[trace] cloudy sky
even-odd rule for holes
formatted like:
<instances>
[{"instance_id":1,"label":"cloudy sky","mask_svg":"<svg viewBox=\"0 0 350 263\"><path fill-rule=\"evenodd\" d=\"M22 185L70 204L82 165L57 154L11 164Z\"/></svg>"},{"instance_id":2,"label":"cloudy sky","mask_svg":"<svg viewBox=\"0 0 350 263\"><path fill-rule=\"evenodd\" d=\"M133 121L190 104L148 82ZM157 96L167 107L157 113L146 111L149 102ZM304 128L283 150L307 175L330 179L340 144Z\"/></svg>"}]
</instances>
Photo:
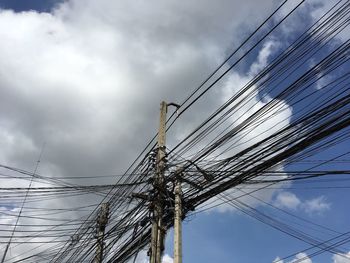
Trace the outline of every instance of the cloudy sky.
<instances>
[{"instance_id":1,"label":"cloudy sky","mask_svg":"<svg viewBox=\"0 0 350 263\"><path fill-rule=\"evenodd\" d=\"M33 171L39 155L43 151L38 172L53 177L69 177L96 176L86 184L104 184L113 183L114 178L102 176L123 173L157 130L159 109L159 104L162 100L180 103L223 61L225 57L247 37L282 1L264 0L175 1L73 0L0 0L0 164ZM307 251L302 252L308 245L225 206L190 217L184 224L184 262L246 262L250 263L271 262L300 262L337 263L350 262L350 254L341 256L325 253L309 260ZM292 37L326 11L331 1L313 0L305 3L276 33L272 35L218 87L201 100L177 125L169 135L168 144L173 145L214 109L221 104L236 91L235 85L241 86L268 64L272 56L281 50ZM342 200L349 197L345 190L308 190L296 189L290 184L287 189L264 192L257 196L284 210L321 225L343 233L348 231L348 209ZM293 109L284 101L285 111L264 124L271 127L271 132L291 120ZM2 187L27 186L29 181L1 180ZM19 204L0 203L2 212L18 213ZM165 262L172 262L172 232L167 239ZM292 0L285 6L280 15L285 14L301 1ZM313 234L324 240L332 236L314 230ZM346 244L341 248L346 252L350 251L350 245ZM258 95L253 103L264 104ZM0 222L13 222L3 215ZM293 257L286 260L279 260L295 253ZM19 254L13 247L11 256ZM254 201L250 200L251 205L259 207ZM144 263L143 253L138 260ZM344 34L340 42L347 38Z\"/></svg>"}]
</instances>

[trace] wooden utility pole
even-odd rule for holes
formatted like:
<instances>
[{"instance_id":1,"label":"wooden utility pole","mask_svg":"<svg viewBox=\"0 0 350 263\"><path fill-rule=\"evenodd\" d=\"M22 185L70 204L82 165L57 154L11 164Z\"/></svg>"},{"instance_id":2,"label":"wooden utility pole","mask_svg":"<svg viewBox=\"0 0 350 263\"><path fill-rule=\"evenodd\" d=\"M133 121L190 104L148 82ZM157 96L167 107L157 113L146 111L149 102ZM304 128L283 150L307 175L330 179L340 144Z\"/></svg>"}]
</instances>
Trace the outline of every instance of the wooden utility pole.
<instances>
[{"instance_id":1,"label":"wooden utility pole","mask_svg":"<svg viewBox=\"0 0 350 263\"><path fill-rule=\"evenodd\" d=\"M109 210L109 203L103 203L101 206L97 220L97 224L96 228L97 234L97 242L96 253L94 261L94 263L102 263L103 259L104 240L105 230L106 226L108 222Z\"/></svg>"},{"instance_id":2,"label":"wooden utility pole","mask_svg":"<svg viewBox=\"0 0 350 263\"><path fill-rule=\"evenodd\" d=\"M154 185L156 192L156 197L154 201L154 209L152 223L151 249L150 262L153 263L161 263L161 259L164 248L164 243L165 231L162 220L163 214L163 192L165 188L164 183L165 158L166 154L165 144L166 142L166 124L167 104L163 101L160 105L160 121L159 126L158 137L156 165L156 172L154 178Z\"/></svg>"},{"instance_id":3,"label":"wooden utility pole","mask_svg":"<svg viewBox=\"0 0 350 263\"><path fill-rule=\"evenodd\" d=\"M182 173L180 172L179 172L176 177L174 193L175 194L174 223L174 263L182 263L182 196L181 177Z\"/></svg>"}]
</instances>

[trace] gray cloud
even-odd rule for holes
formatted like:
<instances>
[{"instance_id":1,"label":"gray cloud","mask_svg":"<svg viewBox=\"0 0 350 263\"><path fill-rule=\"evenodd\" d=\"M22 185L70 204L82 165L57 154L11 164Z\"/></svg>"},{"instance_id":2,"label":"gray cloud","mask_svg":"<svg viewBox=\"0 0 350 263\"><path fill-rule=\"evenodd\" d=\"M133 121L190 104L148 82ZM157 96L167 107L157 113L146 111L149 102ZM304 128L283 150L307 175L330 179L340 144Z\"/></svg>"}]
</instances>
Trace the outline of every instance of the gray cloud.
<instances>
[{"instance_id":1,"label":"gray cloud","mask_svg":"<svg viewBox=\"0 0 350 263\"><path fill-rule=\"evenodd\" d=\"M72 176L118 174L123 172L157 130L159 104L161 100L181 102L223 59L255 26L267 16L275 5L274 1L258 2L254 0L242 1L185 1L153 1L143 2L100 0L69 0L60 5L50 13L0 11L0 133L0 162L32 171L43 143L46 142L43 159L38 172L50 176ZM181 121L169 135L169 144L173 144L205 117L209 111L225 99L228 91L233 92L226 81L219 90L214 91L202 101L186 116ZM59 207L65 200L53 200L41 203L45 207ZM75 199L70 205L100 201L96 196L87 200ZM247 77L234 73L230 78L242 83ZM98 184L112 181L97 179L89 182Z\"/></svg>"},{"instance_id":2,"label":"gray cloud","mask_svg":"<svg viewBox=\"0 0 350 263\"><path fill-rule=\"evenodd\" d=\"M31 12L17 13L1 10L0 17L0 67L1 107L0 120L2 132L1 147L8 150L2 153L2 161L26 168L32 167L43 141L47 143L44 158L45 162L57 167L62 174L92 174L121 172L157 129L158 105L161 100L181 101L215 66L229 48L243 37L233 33L247 17L254 17L251 28L271 9L272 4L265 3L258 8L255 1L246 1L244 5L234 1L207 2L199 4L195 1L188 1L183 4L173 1L165 3L156 1L146 3L103 1L68 1L56 8L52 14Z\"/></svg>"}]
</instances>

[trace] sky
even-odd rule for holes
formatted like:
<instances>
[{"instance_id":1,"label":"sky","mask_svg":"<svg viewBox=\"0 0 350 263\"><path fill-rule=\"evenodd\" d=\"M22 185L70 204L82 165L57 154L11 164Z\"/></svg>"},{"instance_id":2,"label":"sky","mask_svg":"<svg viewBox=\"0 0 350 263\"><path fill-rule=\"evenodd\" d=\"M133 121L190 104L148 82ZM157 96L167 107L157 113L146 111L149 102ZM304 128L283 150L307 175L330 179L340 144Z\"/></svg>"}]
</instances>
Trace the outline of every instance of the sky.
<instances>
[{"instance_id":1,"label":"sky","mask_svg":"<svg viewBox=\"0 0 350 263\"><path fill-rule=\"evenodd\" d=\"M41 151L39 173L54 177L80 177L92 175L96 178L83 183L90 184L110 184L114 179L103 175L122 174L156 132L158 126L159 104L162 100L179 103L184 100L203 79L269 15L281 2L273 0L255 1L220 0L216 1L153 1L73 0L60 1L14 0L0 0L0 163L30 171L34 169ZM347 253L342 256L329 253L324 253L313 258L308 258L309 251L302 252L308 245L249 217L226 204L211 210L192 215L184 221L183 238L183 262L243 262L254 263L269 262L291 263L303 257L302 263L339 263L350 262L350 247L348 242L341 247ZM242 85L267 65L305 26L309 25L327 9L332 1L310 0L281 27L236 68L220 86L202 99L181 121L168 136L168 145L174 145L209 113L237 91L237 87ZM256 196L290 213L341 233L349 231L348 224L349 213L345 201L350 197L346 189L303 189L290 184L284 188L258 192ZM284 111L271 117L265 124L271 133L293 120L296 109L289 105L289 101L282 101ZM287 214L279 213L256 200L242 198L245 202L283 221L292 220ZM6 217L6 213L18 213L19 205L15 203L0 203L2 214L0 222L13 222ZM172 263L172 230L167 236L164 263ZM303 229L324 240L331 238L331 234L304 224ZM26 186L28 181L1 180L2 187ZM263 94L258 94L252 102L260 107L264 106ZM290 10L300 1L289 1L283 12ZM141 252L136 262L147 262L146 252ZM44 204L48 207L65 202L51 200ZM20 252L13 247L10 257L15 257ZM345 33L336 41L345 41L349 36ZM293 253L297 255L285 260L279 260ZM345 149L350 144L343 144L338 150ZM75 205L82 201L77 197ZM272 91L268 96L275 96Z\"/></svg>"}]
</instances>

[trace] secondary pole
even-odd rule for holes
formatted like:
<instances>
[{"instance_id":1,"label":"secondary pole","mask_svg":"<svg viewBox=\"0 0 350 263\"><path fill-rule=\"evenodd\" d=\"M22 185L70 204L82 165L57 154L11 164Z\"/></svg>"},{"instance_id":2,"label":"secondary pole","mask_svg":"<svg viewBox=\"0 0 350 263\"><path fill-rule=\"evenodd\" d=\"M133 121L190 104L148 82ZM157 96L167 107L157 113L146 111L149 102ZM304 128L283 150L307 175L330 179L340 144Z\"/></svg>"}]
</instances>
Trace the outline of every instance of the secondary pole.
<instances>
[{"instance_id":1,"label":"secondary pole","mask_svg":"<svg viewBox=\"0 0 350 263\"><path fill-rule=\"evenodd\" d=\"M161 263L161 259L164 248L164 243L165 231L162 220L163 214L163 192L165 188L164 183L165 160L166 152L165 146L166 140L166 125L167 103L162 101L160 105L160 118L158 135L156 167L156 172L154 178L154 183L155 189L157 194L154 203L154 210L152 222L151 251L151 263Z\"/></svg>"},{"instance_id":2,"label":"secondary pole","mask_svg":"<svg viewBox=\"0 0 350 263\"><path fill-rule=\"evenodd\" d=\"M109 203L103 203L101 206L99 214L97 220L97 230L96 228L97 234L97 244L96 253L94 261L94 263L102 263L103 259L104 241L105 229L108 222L109 208Z\"/></svg>"},{"instance_id":3,"label":"secondary pole","mask_svg":"<svg viewBox=\"0 0 350 263\"><path fill-rule=\"evenodd\" d=\"M175 195L175 202L174 221L174 263L182 263L182 198L181 177L181 172L179 172L176 177L174 193Z\"/></svg>"}]
</instances>

